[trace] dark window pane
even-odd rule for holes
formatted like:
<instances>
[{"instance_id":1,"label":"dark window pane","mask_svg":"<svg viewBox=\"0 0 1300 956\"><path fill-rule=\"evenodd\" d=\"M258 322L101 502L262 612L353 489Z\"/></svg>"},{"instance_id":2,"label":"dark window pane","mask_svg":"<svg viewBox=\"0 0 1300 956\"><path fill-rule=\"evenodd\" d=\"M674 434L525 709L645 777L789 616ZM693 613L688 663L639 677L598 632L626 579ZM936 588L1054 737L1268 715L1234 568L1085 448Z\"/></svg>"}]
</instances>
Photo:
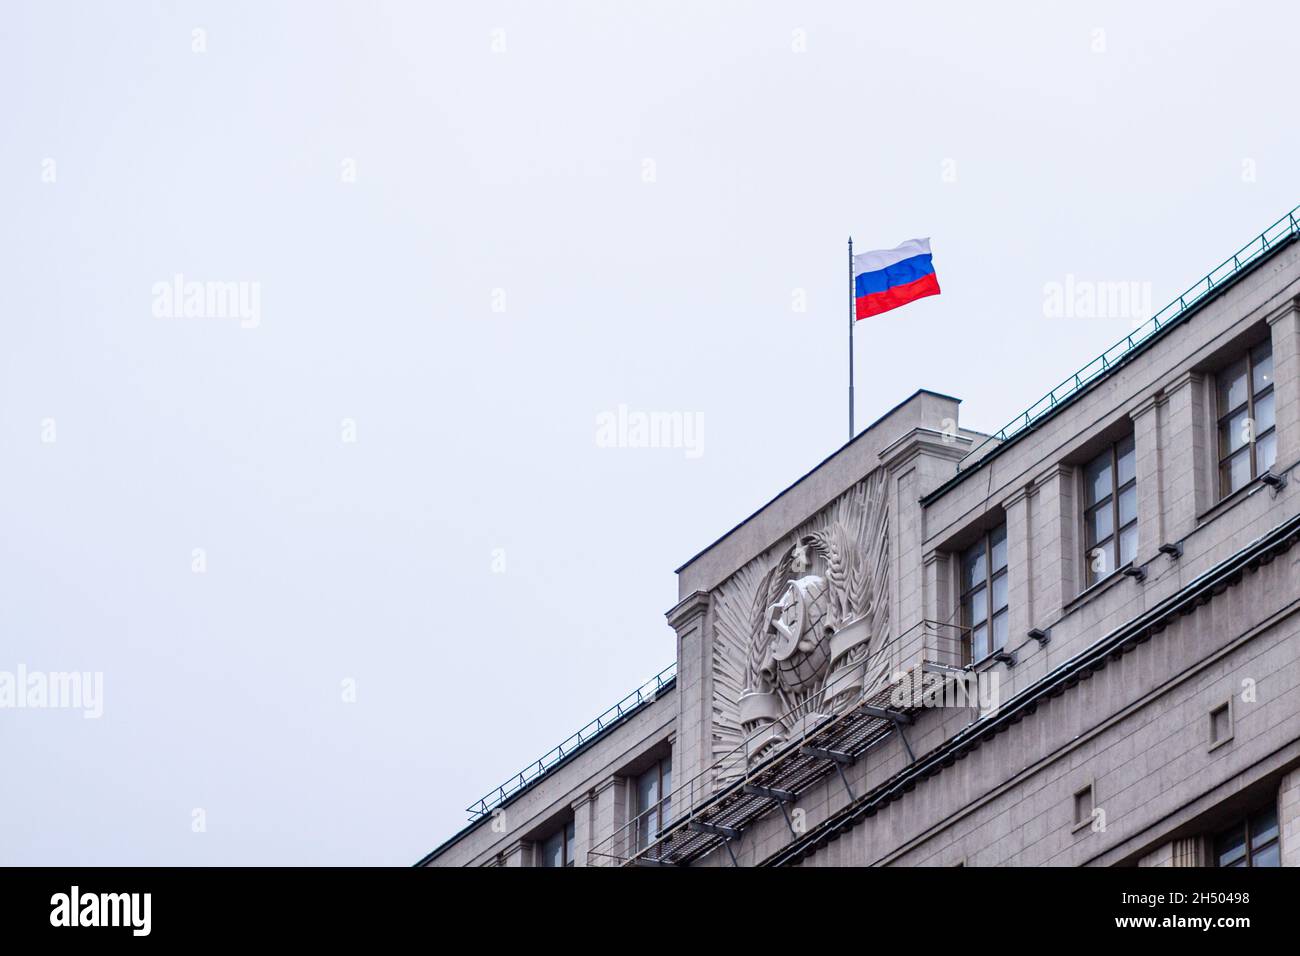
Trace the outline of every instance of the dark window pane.
<instances>
[{"instance_id":1,"label":"dark window pane","mask_svg":"<svg viewBox=\"0 0 1300 956\"><path fill-rule=\"evenodd\" d=\"M639 776L637 782L637 810L638 814L642 813L651 808L659 799L658 787L659 781L658 766L655 767Z\"/></svg>"},{"instance_id":2,"label":"dark window pane","mask_svg":"<svg viewBox=\"0 0 1300 956\"><path fill-rule=\"evenodd\" d=\"M1253 366L1252 375L1253 390L1259 392L1273 383L1273 365L1271 347L1271 342L1266 342L1252 349L1251 356Z\"/></svg>"},{"instance_id":3,"label":"dark window pane","mask_svg":"<svg viewBox=\"0 0 1300 956\"><path fill-rule=\"evenodd\" d=\"M988 639L988 632L987 625L982 624L972 630L971 638L972 652L972 660L977 661L987 656L989 652Z\"/></svg>"},{"instance_id":4,"label":"dark window pane","mask_svg":"<svg viewBox=\"0 0 1300 956\"><path fill-rule=\"evenodd\" d=\"M1220 415L1224 414L1247 401L1247 364L1244 358L1226 367L1217 377L1219 410Z\"/></svg>"},{"instance_id":5,"label":"dark window pane","mask_svg":"<svg viewBox=\"0 0 1300 956\"><path fill-rule=\"evenodd\" d=\"M1224 457L1241 448L1247 444L1251 434L1248 423L1248 410L1244 408L1220 422L1220 457Z\"/></svg>"},{"instance_id":6,"label":"dark window pane","mask_svg":"<svg viewBox=\"0 0 1300 956\"><path fill-rule=\"evenodd\" d=\"M987 590L982 586L968 596L968 613L967 624L974 625L984 621L987 615Z\"/></svg>"},{"instance_id":7,"label":"dark window pane","mask_svg":"<svg viewBox=\"0 0 1300 956\"><path fill-rule=\"evenodd\" d=\"M1260 473L1272 469L1276 461L1276 432L1274 431L1258 439L1256 446L1256 452L1257 468Z\"/></svg>"},{"instance_id":8,"label":"dark window pane","mask_svg":"<svg viewBox=\"0 0 1300 956\"><path fill-rule=\"evenodd\" d=\"M995 614L991 620L992 650L1002 649L1006 646L1009 615L1008 611L1004 610Z\"/></svg>"},{"instance_id":9,"label":"dark window pane","mask_svg":"<svg viewBox=\"0 0 1300 956\"><path fill-rule=\"evenodd\" d=\"M986 577L985 545L982 539L977 545L967 550L963 556L962 563L962 591L967 591L979 584L983 583Z\"/></svg>"},{"instance_id":10,"label":"dark window pane","mask_svg":"<svg viewBox=\"0 0 1300 956\"><path fill-rule=\"evenodd\" d=\"M1121 486L1135 477L1135 439L1130 436L1117 444L1116 448L1117 462L1117 485Z\"/></svg>"},{"instance_id":11,"label":"dark window pane","mask_svg":"<svg viewBox=\"0 0 1300 956\"><path fill-rule=\"evenodd\" d=\"M1134 561L1136 557L1138 538L1137 533L1138 529L1136 523L1121 531L1119 538L1119 567Z\"/></svg>"},{"instance_id":12,"label":"dark window pane","mask_svg":"<svg viewBox=\"0 0 1300 956\"><path fill-rule=\"evenodd\" d=\"M541 867L563 867L564 830L562 829L544 840L541 846L540 861Z\"/></svg>"},{"instance_id":13,"label":"dark window pane","mask_svg":"<svg viewBox=\"0 0 1300 956\"><path fill-rule=\"evenodd\" d=\"M990 533L989 545L991 557L991 570L995 572L1007 566L1007 548L1006 525L1001 525Z\"/></svg>"},{"instance_id":14,"label":"dark window pane","mask_svg":"<svg viewBox=\"0 0 1300 956\"><path fill-rule=\"evenodd\" d=\"M1254 404L1254 420L1253 433L1257 436L1265 432L1275 425L1275 401L1273 391L1265 395L1257 398Z\"/></svg>"},{"instance_id":15,"label":"dark window pane","mask_svg":"<svg viewBox=\"0 0 1300 956\"><path fill-rule=\"evenodd\" d=\"M1087 533L1087 544L1091 546L1109 537L1113 531L1113 512L1111 503L1108 501L1093 508L1085 517L1085 521Z\"/></svg>"},{"instance_id":16,"label":"dark window pane","mask_svg":"<svg viewBox=\"0 0 1300 956\"><path fill-rule=\"evenodd\" d=\"M1090 504L1096 503L1111 493L1113 486L1111 460L1111 449L1106 452L1085 466L1084 473L1085 503Z\"/></svg>"},{"instance_id":17,"label":"dark window pane","mask_svg":"<svg viewBox=\"0 0 1300 956\"><path fill-rule=\"evenodd\" d=\"M991 586L991 608L995 612L1008 606L1008 575L1004 572L994 577Z\"/></svg>"},{"instance_id":18,"label":"dark window pane","mask_svg":"<svg viewBox=\"0 0 1300 956\"><path fill-rule=\"evenodd\" d=\"M1249 822L1250 838L1252 846L1257 846L1275 838L1278 834L1278 823L1276 807L1271 805L1252 816Z\"/></svg>"},{"instance_id":19,"label":"dark window pane","mask_svg":"<svg viewBox=\"0 0 1300 956\"><path fill-rule=\"evenodd\" d=\"M571 822L565 827L565 865L573 865L574 859L575 824Z\"/></svg>"},{"instance_id":20,"label":"dark window pane","mask_svg":"<svg viewBox=\"0 0 1300 956\"><path fill-rule=\"evenodd\" d=\"M1137 516L1137 488L1135 484L1121 492L1118 499L1119 523L1121 527L1135 520Z\"/></svg>"},{"instance_id":21,"label":"dark window pane","mask_svg":"<svg viewBox=\"0 0 1300 956\"><path fill-rule=\"evenodd\" d=\"M1246 849L1244 826L1239 825L1221 834L1216 841L1216 856L1220 867L1232 866L1239 859L1244 860Z\"/></svg>"},{"instance_id":22,"label":"dark window pane","mask_svg":"<svg viewBox=\"0 0 1300 956\"><path fill-rule=\"evenodd\" d=\"M1252 852L1250 866L1255 867L1280 867L1280 846L1277 842L1273 843L1260 850Z\"/></svg>"},{"instance_id":23,"label":"dark window pane","mask_svg":"<svg viewBox=\"0 0 1300 956\"><path fill-rule=\"evenodd\" d=\"M1243 449L1221 466L1221 488L1222 494L1228 494L1241 488L1251 480L1251 472L1249 449Z\"/></svg>"}]
</instances>

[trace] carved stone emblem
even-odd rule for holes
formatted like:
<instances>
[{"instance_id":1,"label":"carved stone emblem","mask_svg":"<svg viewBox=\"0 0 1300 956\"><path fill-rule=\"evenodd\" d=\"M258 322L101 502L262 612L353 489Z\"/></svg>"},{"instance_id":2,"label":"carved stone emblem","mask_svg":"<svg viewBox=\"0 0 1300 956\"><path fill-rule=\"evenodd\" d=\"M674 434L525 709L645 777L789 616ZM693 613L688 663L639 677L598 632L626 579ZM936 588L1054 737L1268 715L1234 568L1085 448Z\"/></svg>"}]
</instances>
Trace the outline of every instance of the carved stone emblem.
<instances>
[{"instance_id":1,"label":"carved stone emblem","mask_svg":"<svg viewBox=\"0 0 1300 956\"><path fill-rule=\"evenodd\" d=\"M764 572L761 558L742 569L720 588L715 629L715 757L724 758L729 744L741 757L717 771L721 783L807 727L849 707L867 690L882 685L887 667L882 651L888 635L887 590L887 530L882 482L870 478L858 484L796 535ZM734 703L728 699L727 685L734 687Z\"/></svg>"}]
</instances>

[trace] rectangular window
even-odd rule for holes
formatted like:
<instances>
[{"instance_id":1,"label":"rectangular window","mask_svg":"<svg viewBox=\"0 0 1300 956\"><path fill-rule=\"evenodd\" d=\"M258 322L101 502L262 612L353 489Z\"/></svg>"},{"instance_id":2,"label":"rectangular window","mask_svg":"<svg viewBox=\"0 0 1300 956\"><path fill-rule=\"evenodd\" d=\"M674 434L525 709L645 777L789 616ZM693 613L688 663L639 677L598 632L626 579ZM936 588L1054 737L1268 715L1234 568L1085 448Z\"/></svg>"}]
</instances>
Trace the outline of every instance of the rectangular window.
<instances>
[{"instance_id":1,"label":"rectangular window","mask_svg":"<svg viewBox=\"0 0 1300 956\"><path fill-rule=\"evenodd\" d=\"M574 844L575 826L574 821L570 821L540 843L538 865L542 867L568 867L574 865Z\"/></svg>"},{"instance_id":2,"label":"rectangular window","mask_svg":"<svg viewBox=\"0 0 1300 956\"><path fill-rule=\"evenodd\" d=\"M635 779L635 825L637 850L644 849L658 838L660 830L668 821L669 806L671 793L671 757L664 757Z\"/></svg>"},{"instance_id":3,"label":"rectangular window","mask_svg":"<svg viewBox=\"0 0 1300 956\"><path fill-rule=\"evenodd\" d=\"M1276 458L1275 404L1273 388L1273 367L1271 342L1266 341L1254 347L1242 358L1223 369L1217 374L1218 448L1220 497L1226 497L1272 467Z\"/></svg>"},{"instance_id":4,"label":"rectangular window","mask_svg":"<svg viewBox=\"0 0 1300 956\"><path fill-rule=\"evenodd\" d=\"M1092 822L1095 808L1095 800L1093 786L1090 784L1074 793L1073 804L1074 829L1080 829Z\"/></svg>"},{"instance_id":5,"label":"rectangular window","mask_svg":"<svg viewBox=\"0 0 1300 956\"><path fill-rule=\"evenodd\" d=\"M1226 702L1212 709L1210 716L1210 743L1211 749L1231 739L1233 735L1232 722L1232 715L1230 702Z\"/></svg>"},{"instance_id":6,"label":"rectangular window","mask_svg":"<svg viewBox=\"0 0 1300 956\"><path fill-rule=\"evenodd\" d=\"M1137 552L1137 497L1134 438L1130 436L1106 449L1083 468L1083 513L1085 548L1086 584L1090 586L1133 560Z\"/></svg>"},{"instance_id":7,"label":"rectangular window","mask_svg":"<svg viewBox=\"0 0 1300 956\"><path fill-rule=\"evenodd\" d=\"M1220 867L1280 867L1279 831L1276 806L1270 805L1220 833L1215 840L1216 865Z\"/></svg>"},{"instance_id":8,"label":"rectangular window","mask_svg":"<svg viewBox=\"0 0 1300 956\"><path fill-rule=\"evenodd\" d=\"M1007 534L1005 523L985 535L961 555L960 566L961 611L963 631L963 665L975 662L1006 646L1008 625Z\"/></svg>"}]
</instances>

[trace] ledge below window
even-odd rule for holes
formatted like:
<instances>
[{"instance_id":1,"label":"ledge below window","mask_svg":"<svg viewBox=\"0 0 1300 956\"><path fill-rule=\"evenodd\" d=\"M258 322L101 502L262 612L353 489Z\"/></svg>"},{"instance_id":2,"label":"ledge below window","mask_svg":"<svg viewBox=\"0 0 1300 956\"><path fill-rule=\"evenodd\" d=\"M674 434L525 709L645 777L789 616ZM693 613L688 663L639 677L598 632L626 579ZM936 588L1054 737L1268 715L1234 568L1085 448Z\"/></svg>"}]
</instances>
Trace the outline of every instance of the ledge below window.
<instances>
[{"instance_id":1,"label":"ledge below window","mask_svg":"<svg viewBox=\"0 0 1300 956\"><path fill-rule=\"evenodd\" d=\"M1258 475L1240 488L1225 497L1220 499L1197 517L1197 528L1209 523L1256 493L1266 487Z\"/></svg>"},{"instance_id":2,"label":"ledge below window","mask_svg":"<svg viewBox=\"0 0 1300 956\"><path fill-rule=\"evenodd\" d=\"M1062 610L1062 617L1067 615L1093 598L1114 586L1118 582L1125 579L1125 571L1134 566L1134 562L1130 561L1109 573L1104 577L1088 587L1066 603Z\"/></svg>"}]
</instances>

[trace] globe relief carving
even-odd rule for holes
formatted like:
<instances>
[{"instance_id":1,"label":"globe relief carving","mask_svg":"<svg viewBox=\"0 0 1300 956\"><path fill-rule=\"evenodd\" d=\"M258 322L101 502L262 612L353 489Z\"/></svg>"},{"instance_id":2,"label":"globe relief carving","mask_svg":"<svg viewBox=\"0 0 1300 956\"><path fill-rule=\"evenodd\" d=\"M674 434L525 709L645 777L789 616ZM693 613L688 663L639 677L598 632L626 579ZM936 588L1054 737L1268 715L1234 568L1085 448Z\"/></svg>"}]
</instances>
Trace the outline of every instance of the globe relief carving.
<instances>
[{"instance_id":1,"label":"globe relief carving","mask_svg":"<svg viewBox=\"0 0 1300 956\"><path fill-rule=\"evenodd\" d=\"M843 711L884 680L883 650L888 636L887 563L887 523L881 479L873 477L860 482L801 530L777 554L776 560L757 558L720 587L715 622L714 674L715 692L715 753L718 783L725 783L811 725Z\"/></svg>"}]
</instances>

